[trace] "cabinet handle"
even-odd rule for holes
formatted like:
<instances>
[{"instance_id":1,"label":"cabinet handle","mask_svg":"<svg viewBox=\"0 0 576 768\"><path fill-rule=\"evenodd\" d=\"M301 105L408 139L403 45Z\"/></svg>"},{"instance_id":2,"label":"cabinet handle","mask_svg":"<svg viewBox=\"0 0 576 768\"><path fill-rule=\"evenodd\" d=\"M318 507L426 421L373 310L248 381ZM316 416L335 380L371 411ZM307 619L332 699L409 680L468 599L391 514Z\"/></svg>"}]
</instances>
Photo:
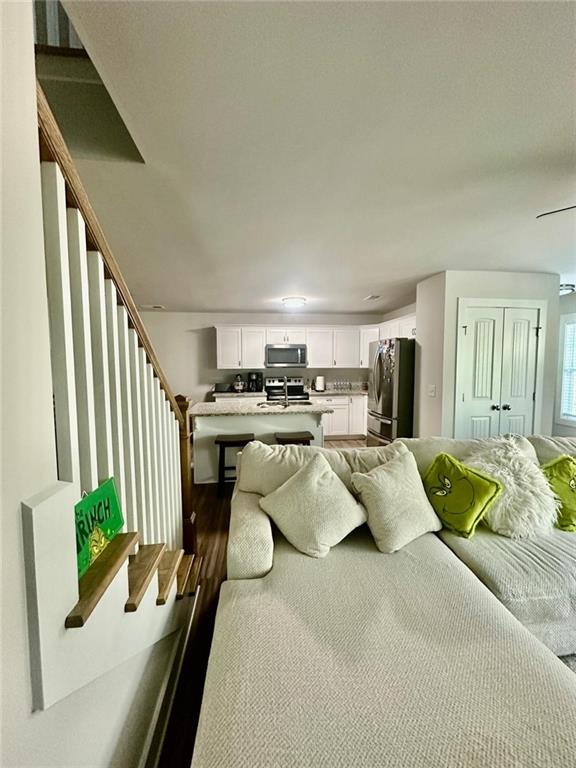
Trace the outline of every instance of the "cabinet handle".
<instances>
[{"instance_id":1,"label":"cabinet handle","mask_svg":"<svg viewBox=\"0 0 576 768\"><path fill-rule=\"evenodd\" d=\"M336 366L336 360L334 360L333 363L334 366Z\"/></svg>"},{"instance_id":2,"label":"cabinet handle","mask_svg":"<svg viewBox=\"0 0 576 768\"><path fill-rule=\"evenodd\" d=\"M511 409L511 405L509 404L503 404L502 406L502 410L505 411L510 411Z\"/></svg>"},{"instance_id":3,"label":"cabinet handle","mask_svg":"<svg viewBox=\"0 0 576 768\"><path fill-rule=\"evenodd\" d=\"M241 362L239 359L238 364L239 369L241 366Z\"/></svg>"},{"instance_id":4,"label":"cabinet handle","mask_svg":"<svg viewBox=\"0 0 576 768\"><path fill-rule=\"evenodd\" d=\"M500 411L500 405L496 404L492 404L491 406L491 410L496 411Z\"/></svg>"}]
</instances>

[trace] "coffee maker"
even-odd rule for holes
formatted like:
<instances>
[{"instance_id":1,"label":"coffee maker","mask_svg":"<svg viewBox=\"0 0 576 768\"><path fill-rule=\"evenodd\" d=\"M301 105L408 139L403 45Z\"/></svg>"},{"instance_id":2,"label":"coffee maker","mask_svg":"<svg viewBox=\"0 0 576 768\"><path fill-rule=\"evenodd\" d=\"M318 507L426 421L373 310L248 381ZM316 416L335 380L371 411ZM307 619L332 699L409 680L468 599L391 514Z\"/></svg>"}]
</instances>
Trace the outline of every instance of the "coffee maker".
<instances>
[{"instance_id":1,"label":"coffee maker","mask_svg":"<svg viewBox=\"0 0 576 768\"><path fill-rule=\"evenodd\" d=\"M248 372L248 391L253 392L263 392L263 374L260 372Z\"/></svg>"}]
</instances>

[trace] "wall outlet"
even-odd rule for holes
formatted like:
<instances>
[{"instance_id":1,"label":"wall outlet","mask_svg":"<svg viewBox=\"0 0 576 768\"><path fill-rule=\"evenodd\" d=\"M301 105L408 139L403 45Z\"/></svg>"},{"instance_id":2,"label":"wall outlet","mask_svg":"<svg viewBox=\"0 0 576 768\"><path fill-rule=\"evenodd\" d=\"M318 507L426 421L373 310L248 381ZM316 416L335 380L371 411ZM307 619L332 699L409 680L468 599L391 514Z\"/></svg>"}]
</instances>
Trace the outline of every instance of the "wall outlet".
<instances>
[{"instance_id":1,"label":"wall outlet","mask_svg":"<svg viewBox=\"0 0 576 768\"><path fill-rule=\"evenodd\" d=\"M427 387L427 396L431 398L437 397L436 396L436 385L434 384L429 384Z\"/></svg>"}]
</instances>

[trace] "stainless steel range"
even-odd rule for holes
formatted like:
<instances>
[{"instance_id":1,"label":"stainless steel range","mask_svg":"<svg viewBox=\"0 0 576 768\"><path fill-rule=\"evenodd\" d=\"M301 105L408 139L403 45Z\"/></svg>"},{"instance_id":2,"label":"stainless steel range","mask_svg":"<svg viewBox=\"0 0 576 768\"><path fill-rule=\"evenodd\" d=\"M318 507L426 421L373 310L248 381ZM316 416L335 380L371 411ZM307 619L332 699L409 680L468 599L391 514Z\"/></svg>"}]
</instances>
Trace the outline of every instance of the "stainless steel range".
<instances>
[{"instance_id":1,"label":"stainless steel range","mask_svg":"<svg viewBox=\"0 0 576 768\"><path fill-rule=\"evenodd\" d=\"M265 388L264 386L268 401L286 401L292 403L305 402L309 400L309 394L305 391L304 384L304 379L300 377L265 377Z\"/></svg>"}]
</instances>

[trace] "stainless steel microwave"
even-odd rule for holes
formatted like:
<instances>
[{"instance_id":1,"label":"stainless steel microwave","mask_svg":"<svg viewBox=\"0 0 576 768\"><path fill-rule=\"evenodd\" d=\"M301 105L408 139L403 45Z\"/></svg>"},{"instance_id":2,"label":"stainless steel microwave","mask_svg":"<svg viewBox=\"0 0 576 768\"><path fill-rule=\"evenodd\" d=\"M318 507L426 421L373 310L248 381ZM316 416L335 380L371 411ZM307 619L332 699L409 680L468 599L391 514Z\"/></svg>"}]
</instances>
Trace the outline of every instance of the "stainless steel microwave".
<instances>
[{"instance_id":1,"label":"stainless steel microwave","mask_svg":"<svg viewBox=\"0 0 576 768\"><path fill-rule=\"evenodd\" d=\"M268 344L265 348L265 364L266 368L292 368L307 367L307 348L305 344Z\"/></svg>"}]
</instances>

